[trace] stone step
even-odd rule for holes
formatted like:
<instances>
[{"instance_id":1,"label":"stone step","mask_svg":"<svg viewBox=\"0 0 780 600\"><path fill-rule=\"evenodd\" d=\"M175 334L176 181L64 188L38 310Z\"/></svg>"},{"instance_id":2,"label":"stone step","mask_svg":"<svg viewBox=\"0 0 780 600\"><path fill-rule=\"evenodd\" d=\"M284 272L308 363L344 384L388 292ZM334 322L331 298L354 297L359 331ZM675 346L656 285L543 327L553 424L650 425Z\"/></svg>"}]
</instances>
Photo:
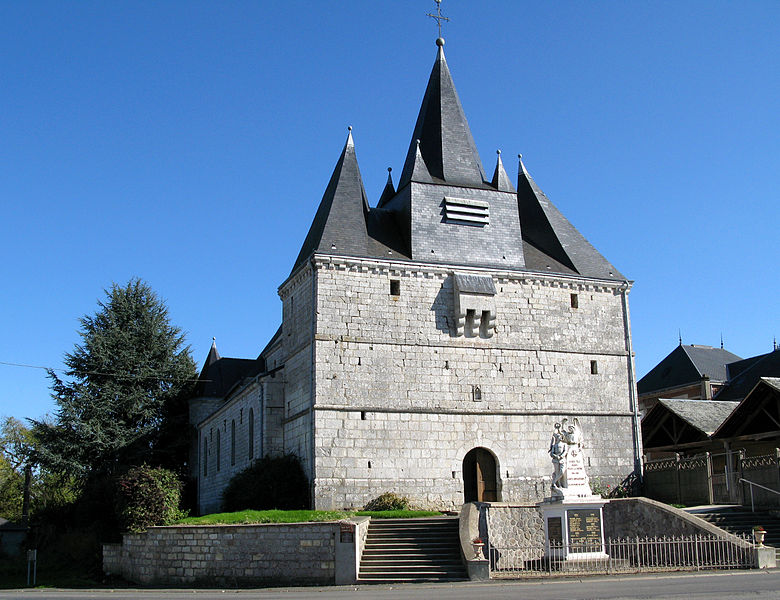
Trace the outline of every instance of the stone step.
<instances>
[{"instance_id":1,"label":"stone step","mask_svg":"<svg viewBox=\"0 0 780 600\"><path fill-rule=\"evenodd\" d=\"M460 556L458 518L446 518L383 520L371 519L359 569L358 580L374 583L387 583L407 581L456 581L466 579L466 572Z\"/></svg>"}]
</instances>

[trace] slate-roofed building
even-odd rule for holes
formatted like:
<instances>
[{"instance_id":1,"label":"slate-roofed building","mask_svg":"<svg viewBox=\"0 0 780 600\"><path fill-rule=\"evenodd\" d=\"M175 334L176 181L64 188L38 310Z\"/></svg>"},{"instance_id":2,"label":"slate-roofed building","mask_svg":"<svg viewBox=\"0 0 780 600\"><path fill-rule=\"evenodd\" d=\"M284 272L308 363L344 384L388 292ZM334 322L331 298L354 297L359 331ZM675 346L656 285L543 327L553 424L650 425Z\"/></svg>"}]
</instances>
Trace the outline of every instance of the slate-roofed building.
<instances>
[{"instance_id":1,"label":"slate-roofed building","mask_svg":"<svg viewBox=\"0 0 780 600\"><path fill-rule=\"evenodd\" d=\"M712 399L729 378L727 365L736 361L742 361L740 357L722 348L700 345L685 345L681 343L676 348L637 382L640 412L645 415L655 404L659 398L701 399L706 400Z\"/></svg>"},{"instance_id":2,"label":"slate-roofed building","mask_svg":"<svg viewBox=\"0 0 780 600\"><path fill-rule=\"evenodd\" d=\"M401 493L421 507L452 508L470 500L530 501L549 495L551 464L547 451L554 422L576 416L588 436L589 474L615 485L639 469L641 453L627 297L632 284L550 203L520 160L515 184L508 175L499 152L491 178L484 170L449 70L441 39L397 187L390 176L376 206L371 206L362 182L351 129L289 277L278 287L283 309L281 329L255 361L230 365L240 371L208 417L197 418L199 502L202 512L218 509L220 492L231 476L264 454L293 453L300 458L311 484L311 501L315 508L358 507L387 490ZM210 354L203 378L212 371Z\"/></svg>"},{"instance_id":3,"label":"slate-roofed building","mask_svg":"<svg viewBox=\"0 0 780 600\"><path fill-rule=\"evenodd\" d=\"M704 452L718 453L743 451L751 455L758 453L772 453L780 440L780 428L775 421L778 408L774 382L780 381L780 353L777 349L768 353L744 359L724 350L705 346L686 346L680 345L638 382L640 403L645 409L642 425L643 446L649 459L674 453L692 456ZM703 391L708 387L715 392L713 396Z\"/></svg>"}]
</instances>

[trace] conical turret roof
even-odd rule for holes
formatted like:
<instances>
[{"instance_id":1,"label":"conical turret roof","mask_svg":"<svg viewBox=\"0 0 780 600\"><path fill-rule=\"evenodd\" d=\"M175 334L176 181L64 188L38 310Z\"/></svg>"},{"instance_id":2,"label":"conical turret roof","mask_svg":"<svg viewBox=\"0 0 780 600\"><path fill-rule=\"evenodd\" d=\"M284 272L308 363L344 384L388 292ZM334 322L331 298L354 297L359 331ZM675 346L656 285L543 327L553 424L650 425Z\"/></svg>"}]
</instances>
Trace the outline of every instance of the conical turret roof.
<instances>
[{"instance_id":1,"label":"conical turret roof","mask_svg":"<svg viewBox=\"0 0 780 600\"><path fill-rule=\"evenodd\" d=\"M311 226L294 265L293 271L310 256L316 252L346 255L366 256L367 250L367 230L366 219L369 207L356 157L355 148L350 127L350 132L341 155L337 163Z\"/></svg>"}]
</instances>

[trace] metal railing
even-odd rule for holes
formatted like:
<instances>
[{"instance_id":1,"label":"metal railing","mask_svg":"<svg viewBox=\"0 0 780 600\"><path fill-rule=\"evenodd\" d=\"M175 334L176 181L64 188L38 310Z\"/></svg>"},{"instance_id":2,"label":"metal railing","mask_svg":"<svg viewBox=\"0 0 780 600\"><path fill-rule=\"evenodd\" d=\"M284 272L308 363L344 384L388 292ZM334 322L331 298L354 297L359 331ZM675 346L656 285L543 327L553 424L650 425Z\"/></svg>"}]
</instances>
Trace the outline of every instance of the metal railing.
<instances>
[{"instance_id":1,"label":"metal railing","mask_svg":"<svg viewBox=\"0 0 780 600\"><path fill-rule=\"evenodd\" d=\"M750 536L734 536L724 537L697 535L676 537L645 537L608 539L603 546L592 546L551 544L549 553L542 544L499 548L491 546L489 550L491 578L530 578L577 574L609 574L690 570L751 568L754 563L754 545Z\"/></svg>"},{"instance_id":2,"label":"metal railing","mask_svg":"<svg viewBox=\"0 0 780 600\"><path fill-rule=\"evenodd\" d=\"M749 484L750 488L751 502L751 511L755 512L754 494L753 491L754 486L775 494L780 496L780 492L767 487L757 483L741 478L738 480L743 483Z\"/></svg>"}]
</instances>

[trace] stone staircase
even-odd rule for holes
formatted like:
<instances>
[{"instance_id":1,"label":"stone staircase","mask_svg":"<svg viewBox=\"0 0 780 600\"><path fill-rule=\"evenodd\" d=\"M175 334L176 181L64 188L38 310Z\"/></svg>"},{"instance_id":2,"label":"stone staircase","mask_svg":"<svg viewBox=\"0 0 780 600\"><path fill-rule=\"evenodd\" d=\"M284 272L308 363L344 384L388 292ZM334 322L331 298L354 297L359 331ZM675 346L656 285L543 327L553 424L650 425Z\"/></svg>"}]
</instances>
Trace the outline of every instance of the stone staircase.
<instances>
[{"instance_id":1,"label":"stone staircase","mask_svg":"<svg viewBox=\"0 0 780 600\"><path fill-rule=\"evenodd\" d=\"M760 511L752 512L741 506L720 508L702 512L698 511L691 511L692 515L699 517L718 527L734 534L745 534L752 535L752 528L756 525L762 525L767 532L764 541L765 545L775 547L778 560L780 561L780 518L766 511Z\"/></svg>"},{"instance_id":2,"label":"stone staircase","mask_svg":"<svg viewBox=\"0 0 780 600\"><path fill-rule=\"evenodd\" d=\"M467 579L467 573L461 557L459 537L459 521L456 516L419 519L372 519L368 528L367 537L361 558L358 581L368 583L424 582L437 581L458 581Z\"/></svg>"}]
</instances>

